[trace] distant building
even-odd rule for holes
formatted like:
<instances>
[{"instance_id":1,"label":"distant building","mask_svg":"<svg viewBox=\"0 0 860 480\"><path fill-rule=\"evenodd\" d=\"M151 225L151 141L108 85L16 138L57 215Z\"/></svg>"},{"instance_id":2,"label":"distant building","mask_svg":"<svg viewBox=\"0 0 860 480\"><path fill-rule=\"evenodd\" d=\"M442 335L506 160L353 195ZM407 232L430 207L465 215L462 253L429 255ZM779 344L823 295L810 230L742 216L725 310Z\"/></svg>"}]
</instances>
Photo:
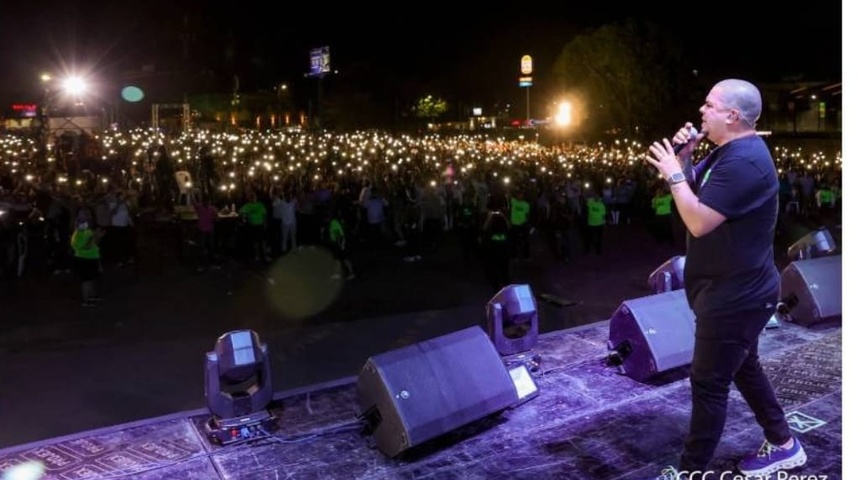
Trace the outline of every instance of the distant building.
<instances>
[{"instance_id":1,"label":"distant building","mask_svg":"<svg viewBox=\"0 0 860 480\"><path fill-rule=\"evenodd\" d=\"M808 135L821 134L825 136L842 134L842 82L809 81L811 82L789 82L760 85L764 102L762 120L758 126L759 130L768 130L776 134L785 134Z\"/></svg>"}]
</instances>

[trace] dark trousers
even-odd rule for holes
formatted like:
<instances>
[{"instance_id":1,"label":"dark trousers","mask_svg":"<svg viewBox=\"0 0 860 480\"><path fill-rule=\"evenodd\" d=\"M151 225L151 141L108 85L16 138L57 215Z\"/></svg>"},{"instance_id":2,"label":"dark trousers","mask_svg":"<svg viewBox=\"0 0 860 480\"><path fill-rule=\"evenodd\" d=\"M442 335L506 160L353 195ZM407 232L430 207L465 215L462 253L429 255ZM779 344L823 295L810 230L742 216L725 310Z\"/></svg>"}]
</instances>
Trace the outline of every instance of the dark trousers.
<instances>
[{"instance_id":1,"label":"dark trousers","mask_svg":"<svg viewBox=\"0 0 860 480\"><path fill-rule=\"evenodd\" d=\"M632 219L632 207L630 203L619 203L615 205L619 213L619 224L626 223L630 223Z\"/></svg>"},{"instance_id":2,"label":"dark trousers","mask_svg":"<svg viewBox=\"0 0 860 480\"><path fill-rule=\"evenodd\" d=\"M425 218L423 223L422 236L423 247L425 253L433 253L437 252L440 246L443 222L441 218Z\"/></svg>"},{"instance_id":3,"label":"dark trousers","mask_svg":"<svg viewBox=\"0 0 860 480\"><path fill-rule=\"evenodd\" d=\"M510 254L510 247L507 241L495 241L489 240L485 246L484 259L484 267L493 292L497 292L511 283L510 266L511 255Z\"/></svg>"},{"instance_id":4,"label":"dark trousers","mask_svg":"<svg viewBox=\"0 0 860 480\"><path fill-rule=\"evenodd\" d=\"M199 235L200 248L199 253L198 267L206 267L210 266L214 263L216 254L216 244L214 231L210 232L198 231Z\"/></svg>"},{"instance_id":5,"label":"dark trousers","mask_svg":"<svg viewBox=\"0 0 860 480\"><path fill-rule=\"evenodd\" d=\"M512 256L515 258L530 258L530 252L529 234L530 226L527 224L522 224L520 225L512 225L511 229L512 243Z\"/></svg>"},{"instance_id":6,"label":"dark trousers","mask_svg":"<svg viewBox=\"0 0 860 480\"><path fill-rule=\"evenodd\" d=\"M780 445L786 443L791 437L784 413L776 397L770 382L760 364L757 350L759 336L774 310L761 308L753 311L739 312L730 316L710 317L697 317L695 341L690 380L692 388L692 413L689 432L680 464L680 470L694 471L706 469L721 438L725 423L730 385L733 381L755 415L756 420L763 429L765 437L771 444Z\"/></svg>"},{"instance_id":7,"label":"dark trousers","mask_svg":"<svg viewBox=\"0 0 860 480\"><path fill-rule=\"evenodd\" d=\"M604 225L598 225L594 226L590 225L586 226L585 235L585 253L589 253L593 250L598 255L602 254L602 241Z\"/></svg>"},{"instance_id":8,"label":"dark trousers","mask_svg":"<svg viewBox=\"0 0 860 480\"><path fill-rule=\"evenodd\" d=\"M478 250L477 233L476 229L471 227L457 227L457 235L462 251L464 260L474 256Z\"/></svg>"},{"instance_id":9,"label":"dark trousers","mask_svg":"<svg viewBox=\"0 0 860 480\"><path fill-rule=\"evenodd\" d=\"M247 238L246 257L249 260L262 260L267 256L266 251L266 242L265 240L266 228L264 224L258 225L253 225L247 224L245 227L245 234Z\"/></svg>"},{"instance_id":10,"label":"dark trousers","mask_svg":"<svg viewBox=\"0 0 860 480\"><path fill-rule=\"evenodd\" d=\"M573 232L571 227L563 227L561 228L556 228L549 231L549 240L554 256L555 260L569 262L572 258L574 250L573 241Z\"/></svg>"},{"instance_id":11,"label":"dark trousers","mask_svg":"<svg viewBox=\"0 0 860 480\"><path fill-rule=\"evenodd\" d=\"M52 264L53 270L62 270L70 268L70 241L71 233L68 228L56 221L51 221L48 226L47 244L46 246L48 255Z\"/></svg>"},{"instance_id":12,"label":"dark trousers","mask_svg":"<svg viewBox=\"0 0 860 480\"><path fill-rule=\"evenodd\" d=\"M653 233L658 245L674 245L674 236L672 224L672 217L671 213L666 215L655 215L653 227Z\"/></svg>"},{"instance_id":13,"label":"dark trousers","mask_svg":"<svg viewBox=\"0 0 860 480\"><path fill-rule=\"evenodd\" d=\"M408 225L404 225L403 230L405 237L406 244L405 249L407 256L414 257L420 255L422 250L421 245L421 232L418 228L418 224L412 224Z\"/></svg>"},{"instance_id":14,"label":"dark trousers","mask_svg":"<svg viewBox=\"0 0 860 480\"><path fill-rule=\"evenodd\" d=\"M320 225L317 221L315 215L308 213L297 212L296 218L297 220L297 241L298 245L309 245L321 243L320 232ZM323 238L327 237L327 232L324 233Z\"/></svg>"},{"instance_id":15,"label":"dark trousers","mask_svg":"<svg viewBox=\"0 0 860 480\"><path fill-rule=\"evenodd\" d=\"M125 263L134 257L133 240L134 240L132 227L128 226L124 227L116 226L111 226L108 230L105 239L108 246L106 254L110 257L110 261Z\"/></svg>"}]
</instances>

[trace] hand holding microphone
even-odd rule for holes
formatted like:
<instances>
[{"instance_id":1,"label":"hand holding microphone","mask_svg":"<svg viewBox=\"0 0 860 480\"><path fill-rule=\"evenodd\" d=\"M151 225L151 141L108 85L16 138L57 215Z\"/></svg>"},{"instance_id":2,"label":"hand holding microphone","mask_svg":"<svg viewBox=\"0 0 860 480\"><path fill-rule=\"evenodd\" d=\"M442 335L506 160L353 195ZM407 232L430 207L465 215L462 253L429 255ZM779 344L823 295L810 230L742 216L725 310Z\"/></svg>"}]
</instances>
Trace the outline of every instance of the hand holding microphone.
<instances>
[{"instance_id":1,"label":"hand holding microphone","mask_svg":"<svg viewBox=\"0 0 860 480\"><path fill-rule=\"evenodd\" d=\"M657 168L670 185L680 183L686 180L684 172L686 170L679 157L684 158L688 164L693 151L701 140L705 137L705 133L698 133L689 121L675 135L671 142L665 138L652 144L649 148L651 155L645 159Z\"/></svg>"},{"instance_id":2,"label":"hand holding microphone","mask_svg":"<svg viewBox=\"0 0 860 480\"><path fill-rule=\"evenodd\" d=\"M688 121L675 135L672 140L673 146L674 144L673 151L676 155L681 155L683 150L683 156L688 156L694 151L700 141L706 136L706 132L699 133L693 125ZM688 149L685 147L692 147Z\"/></svg>"}]
</instances>

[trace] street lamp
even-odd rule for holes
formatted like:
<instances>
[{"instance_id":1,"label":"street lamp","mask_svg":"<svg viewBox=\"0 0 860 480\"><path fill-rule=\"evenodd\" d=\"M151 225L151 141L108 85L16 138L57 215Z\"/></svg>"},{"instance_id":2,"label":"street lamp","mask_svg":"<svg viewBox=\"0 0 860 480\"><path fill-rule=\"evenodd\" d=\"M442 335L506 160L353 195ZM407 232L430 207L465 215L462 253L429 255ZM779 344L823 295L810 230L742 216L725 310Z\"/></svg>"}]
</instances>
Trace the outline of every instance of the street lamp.
<instances>
[{"instance_id":1,"label":"street lamp","mask_svg":"<svg viewBox=\"0 0 860 480\"><path fill-rule=\"evenodd\" d=\"M73 75L60 79L55 79L50 73L41 73L40 78L44 88L45 102L44 107L47 115L47 111L53 102L52 95L60 94L73 100L75 106L79 106L83 105L83 97L89 91L89 86L86 80L82 77Z\"/></svg>"},{"instance_id":2,"label":"street lamp","mask_svg":"<svg viewBox=\"0 0 860 480\"><path fill-rule=\"evenodd\" d=\"M564 128L570 125L572 120L572 107L569 101L560 101L557 107L557 111L554 117L555 123L557 128Z\"/></svg>"},{"instance_id":3,"label":"street lamp","mask_svg":"<svg viewBox=\"0 0 860 480\"><path fill-rule=\"evenodd\" d=\"M49 116L48 110L49 104L49 98L53 77L48 73L42 73L40 76L40 80L43 86L43 90L44 94L43 97L42 114L45 118Z\"/></svg>"},{"instance_id":4,"label":"street lamp","mask_svg":"<svg viewBox=\"0 0 860 480\"><path fill-rule=\"evenodd\" d=\"M71 76L62 81L61 86L63 91L68 95L73 98L75 102L75 106L79 106L83 103L81 99L82 95L86 93L87 89L87 84L81 77Z\"/></svg>"},{"instance_id":5,"label":"street lamp","mask_svg":"<svg viewBox=\"0 0 860 480\"><path fill-rule=\"evenodd\" d=\"M556 111L553 117L553 124L556 136L556 141L559 145L563 142L564 133L571 125L573 121L572 104L566 100L561 100L556 105Z\"/></svg>"},{"instance_id":6,"label":"street lamp","mask_svg":"<svg viewBox=\"0 0 860 480\"><path fill-rule=\"evenodd\" d=\"M58 106L67 106L70 99L74 107L83 107L83 97L89 91L88 84L83 77L73 75L60 79L56 79L49 73L41 73L40 78L44 91L43 105L41 111L41 122L39 135L45 160L53 161L50 157L50 152L52 148L51 141L54 131L58 124L52 125L51 121L52 117L66 115L56 115ZM62 125L70 123L68 119ZM83 127L75 126L83 131ZM69 117L75 117L72 113Z\"/></svg>"}]
</instances>

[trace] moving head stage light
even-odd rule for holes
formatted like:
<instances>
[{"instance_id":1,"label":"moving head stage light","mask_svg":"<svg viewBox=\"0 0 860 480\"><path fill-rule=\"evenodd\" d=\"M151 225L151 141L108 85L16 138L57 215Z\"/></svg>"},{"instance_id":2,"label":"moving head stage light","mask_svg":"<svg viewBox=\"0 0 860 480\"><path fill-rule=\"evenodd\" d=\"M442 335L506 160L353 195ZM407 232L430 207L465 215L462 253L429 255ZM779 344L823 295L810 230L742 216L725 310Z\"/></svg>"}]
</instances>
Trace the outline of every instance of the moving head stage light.
<instances>
[{"instance_id":1,"label":"moving head stage light","mask_svg":"<svg viewBox=\"0 0 860 480\"><path fill-rule=\"evenodd\" d=\"M821 257L835 253L837 249L837 245L829 231L825 228L821 227L807 234L789 247L787 252L789 260L802 260Z\"/></svg>"},{"instance_id":2,"label":"moving head stage light","mask_svg":"<svg viewBox=\"0 0 860 480\"><path fill-rule=\"evenodd\" d=\"M486 305L486 317L488 324L488 334L493 344L501 355L511 355L529 351L536 345L538 337L538 313L535 298L529 285L525 284L512 284L501 289Z\"/></svg>"},{"instance_id":3,"label":"moving head stage light","mask_svg":"<svg viewBox=\"0 0 860 480\"><path fill-rule=\"evenodd\" d=\"M213 415L206 424L207 434L211 442L222 445L232 444L239 441L268 436L276 427L275 417L266 409L273 397L271 368L267 345L261 343L256 332L249 330L237 330L223 334L217 339L214 350L205 354L205 394L208 408Z\"/></svg>"}]
</instances>

